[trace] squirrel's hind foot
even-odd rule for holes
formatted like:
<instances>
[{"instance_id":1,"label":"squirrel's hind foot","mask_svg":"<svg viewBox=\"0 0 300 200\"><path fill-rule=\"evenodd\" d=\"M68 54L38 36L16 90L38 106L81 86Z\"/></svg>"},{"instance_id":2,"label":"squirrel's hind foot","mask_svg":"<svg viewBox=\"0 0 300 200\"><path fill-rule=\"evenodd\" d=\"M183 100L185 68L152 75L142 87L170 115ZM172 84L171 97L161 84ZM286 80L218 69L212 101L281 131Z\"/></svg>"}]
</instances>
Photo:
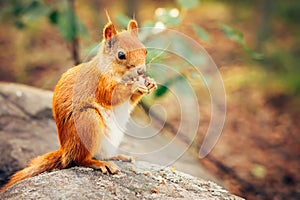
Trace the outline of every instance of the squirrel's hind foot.
<instances>
[{"instance_id":1,"label":"squirrel's hind foot","mask_svg":"<svg viewBox=\"0 0 300 200\"><path fill-rule=\"evenodd\" d=\"M94 169L100 170L98 169L100 169L102 173L107 174L118 174L116 173L120 172L120 168L113 162L106 161L94 160L87 160L80 164L81 166L90 167Z\"/></svg>"}]
</instances>

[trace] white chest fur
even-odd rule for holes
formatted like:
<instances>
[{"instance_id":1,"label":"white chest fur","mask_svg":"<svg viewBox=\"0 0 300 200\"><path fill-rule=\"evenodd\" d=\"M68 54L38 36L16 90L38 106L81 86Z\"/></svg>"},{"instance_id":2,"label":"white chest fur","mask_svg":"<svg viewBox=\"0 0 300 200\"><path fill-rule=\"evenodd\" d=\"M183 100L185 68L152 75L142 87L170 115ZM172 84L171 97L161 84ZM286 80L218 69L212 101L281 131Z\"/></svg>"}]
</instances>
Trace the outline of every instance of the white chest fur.
<instances>
[{"instance_id":1,"label":"white chest fur","mask_svg":"<svg viewBox=\"0 0 300 200\"><path fill-rule=\"evenodd\" d=\"M132 109L132 105L128 101L124 102L124 103L113 108L113 110L106 110L103 112L104 114L103 118L105 119L107 130L106 130L108 134L104 138L100 145L99 151L98 151L97 155L99 155L102 159L104 158L108 158L114 155L115 155L116 152L124 136L124 134L126 130L126 125L129 120L130 116L130 113Z\"/></svg>"}]
</instances>

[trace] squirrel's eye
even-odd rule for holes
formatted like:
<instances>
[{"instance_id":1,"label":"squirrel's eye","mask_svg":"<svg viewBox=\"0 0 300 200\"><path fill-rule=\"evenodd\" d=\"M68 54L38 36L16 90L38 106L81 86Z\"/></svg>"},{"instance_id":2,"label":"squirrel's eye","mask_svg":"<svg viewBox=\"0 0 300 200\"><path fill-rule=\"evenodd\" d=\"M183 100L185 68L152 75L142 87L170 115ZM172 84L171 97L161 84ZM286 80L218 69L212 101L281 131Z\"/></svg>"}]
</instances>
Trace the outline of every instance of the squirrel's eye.
<instances>
[{"instance_id":1,"label":"squirrel's eye","mask_svg":"<svg viewBox=\"0 0 300 200\"><path fill-rule=\"evenodd\" d=\"M126 58L125 53L121 51L119 51L118 54L118 58L121 60L125 60Z\"/></svg>"}]
</instances>

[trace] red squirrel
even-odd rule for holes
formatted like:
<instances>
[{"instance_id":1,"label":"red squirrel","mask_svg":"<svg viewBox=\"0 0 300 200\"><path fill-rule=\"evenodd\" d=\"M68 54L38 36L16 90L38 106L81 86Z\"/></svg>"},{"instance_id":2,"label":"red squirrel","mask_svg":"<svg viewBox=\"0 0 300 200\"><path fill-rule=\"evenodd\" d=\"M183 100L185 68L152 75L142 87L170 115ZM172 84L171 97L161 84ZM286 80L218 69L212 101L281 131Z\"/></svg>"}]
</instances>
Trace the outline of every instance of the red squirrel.
<instances>
[{"instance_id":1,"label":"red squirrel","mask_svg":"<svg viewBox=\"0 0 300 200\"><path fill-rule=\"evenodd\" d=\"M35 158L23 169L15 173L10 179L8 183L1 188L2 191L19 181L31 177L35 176L43 172L55 169L64 169L73 166L77 166L90 167L95 169L99 169L104 173L109 173L114 174L119 172L118 166L111 161L93 159L96 152L100 149L101 158L109 158L113 152L110 152L112 146L117 147L121 142L123 135L122 131L118 129L118 126L124 126L130 116L130 112L139 101L144 94L149 94L157 87L155 81L151 78L145 76L146 67L145 63L147 51L143 44L138 40L138 23L134 20L129 21L127 29L121 32L117 31L114 25L108 16L108 21L103 30L103 40L96 56L90 61L71 68L63 74L57 84L54 92L52 106L53 114L56 124L60 145L60 149ZM128 159L124 156L115 156L114 159Z\"/></svg>"}]
</instances>

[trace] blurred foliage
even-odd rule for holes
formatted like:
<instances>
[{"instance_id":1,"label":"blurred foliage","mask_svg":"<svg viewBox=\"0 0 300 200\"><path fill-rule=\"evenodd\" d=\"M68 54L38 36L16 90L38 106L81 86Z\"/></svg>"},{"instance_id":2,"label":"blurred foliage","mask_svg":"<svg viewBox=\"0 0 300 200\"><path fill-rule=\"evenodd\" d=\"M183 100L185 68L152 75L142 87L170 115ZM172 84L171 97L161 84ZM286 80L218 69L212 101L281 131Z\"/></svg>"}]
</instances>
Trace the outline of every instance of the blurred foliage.
<instances>
[{"instance_id":1,"label":"blurred foliage","mask_svg":"<svg viewBox=\"0 0 300 200\"><path fill-rule=\"evenodd\" d=\"M168 9L162 8L158 8L155 13L156 20L162 23L166 26L168 27L172 27L180 25L181 21L181 17L179 15L179 10L175 8Z\"/></svg>"},{"instance_id":2,"label":"blurred foliage","mask_svg":"<svg viewBox=\"0 0 300 200\"><path fill-rule=\"evenodd\" d=\"M224 24L220 24L220 27L223 32L225 36L241 45L245 51L247 53L251 56L250 57L256 60L262 60L264 55L257 53L248 47L248 46L245 42L244 38L243 33L233 28L228 25Z\"/></svg>"},{"instance_id":3,"label":"blurred foliage","mask_svg":"<svg viewBox=\"0 0 300 200\"><path fill-rule=\"evenodd\" d=\"M66 42L71 43L72 47L70 51L73 57L75 64L77 64L80 62L78 45L78 37L81 36L87 37L88 33L85 27L76 14L74 8L74 0L68 0L54 1L54 3L49 3L45 0L25 0L27 1L19 0L5 0L5 7L0 9L1 12L0 21L11 22L18 28L23 29L31 24L45 18L53 25L59 30L59 32Z\"/></svg>"},{"instance_id":4,"label":"blurred foliage","mask_svg":"<svg viewBox=\"0 0 300 200\"><path fill-rule=\"evenodd\" d=\"M256 36L256 43L252 44L256 50L255 52L242 43L243 34L226 26L221 25L225 34L227 35L226 31L234 35L229 34L229 38L234 40L241 45L248 54L258 62L255 63L259 65L270 74L265 81L265 85L274 82L281 82L281 87L285 88L285 93L288 95L300 95L300 82L298 76L300 73L300 60L299 56L300 50L300 1L296 0L285 1L275 0L247 0L243 1L235 0L228 0L227 2L235 14L234 23L239 22L251 21L250 18L252 18L256 26L253 32ZM251 12L245 18L245 13L249 13L250 10ZM214 0L212 1L224 2L220 0Z\"/></svg>"},{"instance_id":5,"label":"blurred foliage","mask_svg":"<svg viewBox=\"0 0 300 200\"><path fill-rule=\"evenodd\" d=\"M261 66L274 73L275 79L279 80L286 89L287 93L296 95L300 95L300 81L299 77L300 71L300 60L299 56L300 50L300 7L300 1L292 0L290 1L275 1L273 6L272 17L273 21L269 31L270 33L264 42L264 47L263 51L266 53L266 58L260 62ZM286 25L285 32L280 34L283 35L278 37L284 37L293 42L288 44L284 43L280 44L282 38L276 38L275 34L272 33L276 31L277 25Z\"/></svg>"},{"instance_id":6,"label":"blurred foliage","mask_svg":"<svg viewBox=\"0 0 300 200\"><path fill-rule=\"evenodd\" d=\"M290 23L294 24L298 24L299 27L300 15L300 11L299 13L300 7L300 2L296 0L291 0L289 1L278 1L278 5L276 9L277 9L277 15L284 20Z\"/></svg>"},{"instance_id":7,"label":"blurred foliage","mask_svg":"<svg viewBox=\"0 0 300 200\"><path fill-rule=\"evenodd\" d=\"M76 15L73 9L72 9L67 5L62 4L64 5L61 6L62 10L56 9L51 10L51 13L47 16L52 24L56 26L58 29L60 33L66 41L70 41L80 35L83 36L87 37L88 33L84 25L83 24Z\"/></svg>"},{"instance_id":8,"label":"blurred foliage","mask_svg":"<svg viewBox=\"0 0 300 200\"><path fill-rule=\"evenodd\" d=\"M201 27L198 25L194 24L193 27L194 32L196 33L199 38L206 42L210 42L211 41L211 37L210 36L205 29Z\"/></svg>"},{"instance_id":9,"label":"blurred foliage","mask_svg":"<svg viewBox=\"0 0 300 200\"><path fill-rule=\"evenodd\" d=\"M5 7L1 9L1 20L10 21L14 23L18 28L26 28L26 26L39 20L42 18L47 18L51 24L55 25L58 29L61 34L66 41L70 41L79 35L87 36L87 31L85 27L80 20L76 15L71 5L72 1L65 0L59 1L54 1L56 2L51 4L45 3L48 1L40 0L28 0L24 1L20 0L5 0Z\"/></svg>"},{"instance_id":10,"label":"blurred foliage","mask_svg":"<svg viewBox=\"0 0 300 200\"><path fill-rule=\"evenodd\" d=\"M300 74L299 60L300 46L300 26L298 22L300 21L300 1L293 0L289 1L269 0L229 0L225 1L219 0L208 0L212 2L220 2L231 7L235 17L228 21L219 24L219 29L223 32L224 36L240 45L247 55L264 69L273 73L272 77L276 77L277 80L281 80L291 94L300 94L300 82L295 74ZM75 0L2 0L0 3L0 21L13 24L20 29L26 29L26 27L41 20L45 19L51 24L56 27L63 39L68 43L74 43L72 55L77 53L73 51L79 51L76 41L79 37L88 37L89 35L86 27L76 13L73 5ZM183 21L192 10L202 6L201 0L175 0L170 4L157 8L153 14L153 19L144 22L141 27L172 28L177 28L181 26ZM232 24L248 21L251 17L255 20L257 26L253 33L258 35L249 47L244 37L245 33L232 26ZM212 38L209 32L203 27L198 24L189 24L196 35L201 40L207 43L212 43ZM294 43L287 47L282 47L277 37L274 33L280 26L288 25L287 33L281 34L292 39ZM161 62L170 59L162 55L156 56L162 52L156 52L152 49L147 58L148 61L155 59ZM130 18L120 12L115 18L121 26L126 27ZM183 55L191 55L189 47L179 44ZM148 35L144 33L144 39ZM76 60L76 55L72 57ZM196 60L198 58L188 58ZM200 61L202 56L199 56Z\"/></svg>"},{"instance_id":11,"label":"blurred foliage","mask_svg":"<svg viewBox=\"0 0 300 200\"><path fill-rule=\"evenodd\" d=\"M181 7L179 8L187 10L197 7L200 1L198 0L176 0L177 4Z\"/></svg>"}]
</instances>

